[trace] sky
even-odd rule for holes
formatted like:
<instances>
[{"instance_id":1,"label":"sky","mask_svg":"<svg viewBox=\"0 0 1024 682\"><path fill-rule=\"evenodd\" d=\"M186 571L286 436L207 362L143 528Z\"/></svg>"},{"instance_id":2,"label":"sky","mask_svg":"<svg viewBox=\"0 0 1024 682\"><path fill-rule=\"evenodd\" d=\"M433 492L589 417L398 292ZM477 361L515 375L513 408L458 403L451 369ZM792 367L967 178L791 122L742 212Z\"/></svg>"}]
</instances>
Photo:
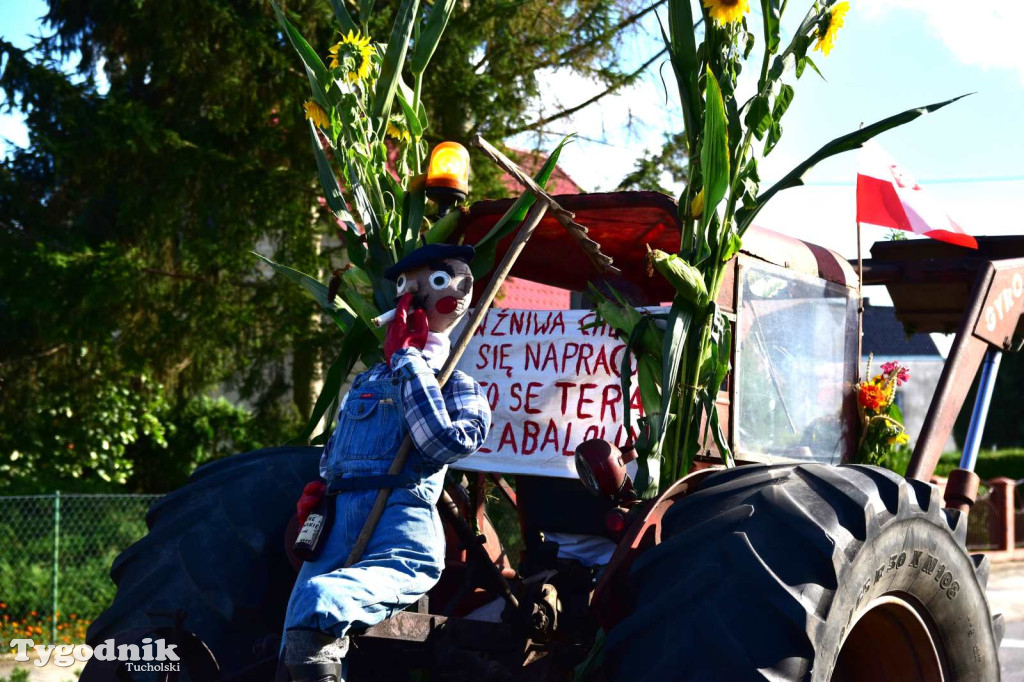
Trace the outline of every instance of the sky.
<instances>
[{"instance_id":1,"label":"sky","mask_svg":"<svg viewBox=\"0 0 1024 682\"><path fill-rule=\"evenodd\" d=\"M784 120L782 141L760 167L764 188L833 137L906 109L968 93L972 96L877 138L878 142L935 196L957 222L973 235L1024 233L1024 140L1020 127L1024 101L1024 50L1019 49L1019 31L1024 22L1024 3L990 0L854 0L830 56L813 53L825 80L808 70L796 84L796 96ZM681 130L682 122L670 67L657 62L638 83L565 120L550 125L554 133L576 133L581 137L563 152L560 165L586 190L612 190L645 149L659 149L664 134ZM825 161L807 176L808 185L780 193L759 215L757 224L834 249L846 257L856 257L855 196L856 152ZM569 72L554 70L539 74L545 92L538 113L581 102L600 91L603 87ZM41 31L37 19L47 11L44 0L0 0L0 35L20 46L29 45L29 35ZM641 64L661 49L660 31L652 13L622 48L627 64ZM27 143L26 133L17 114L0 116L0 136L19 146ZM793 0L783 21L783 40L800 20L808 0ZM866 257L873 242L887 238L886 230L864 227L861 244ZM510 140L512 146L536 146L536 135ZM749 73L756 77L760 56L755 48ZM558 137L540 139L540 148L554 147ZM740 93L752 91L753 83L741 79ZM750 19L759 38L760 21L755 13Z\"/></svg>"}]
</instances>

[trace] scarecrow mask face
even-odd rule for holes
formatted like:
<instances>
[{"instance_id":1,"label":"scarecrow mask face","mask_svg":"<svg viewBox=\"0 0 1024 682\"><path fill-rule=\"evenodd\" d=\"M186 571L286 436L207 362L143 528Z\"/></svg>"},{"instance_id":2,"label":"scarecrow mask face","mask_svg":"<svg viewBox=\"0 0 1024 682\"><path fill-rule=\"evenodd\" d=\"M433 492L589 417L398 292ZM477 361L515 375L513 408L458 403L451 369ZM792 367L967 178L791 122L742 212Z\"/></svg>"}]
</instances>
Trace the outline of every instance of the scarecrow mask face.
<instances>
[{"instance_id":1,"label":"scarecrow mask face","mask_svg":"<svg viewBox=\"0 0 1024 682\"><path fill-rule=\"evenodd\" d=\"M426 312L430 331L436 333L447 333L456 325L467 312L472 295L473 279L470 266L461 260L455 259L444 259L421 266L400 274L396 280L397 294L414 293L413 307L423 308Z\"/></svg>"}]
</instances>

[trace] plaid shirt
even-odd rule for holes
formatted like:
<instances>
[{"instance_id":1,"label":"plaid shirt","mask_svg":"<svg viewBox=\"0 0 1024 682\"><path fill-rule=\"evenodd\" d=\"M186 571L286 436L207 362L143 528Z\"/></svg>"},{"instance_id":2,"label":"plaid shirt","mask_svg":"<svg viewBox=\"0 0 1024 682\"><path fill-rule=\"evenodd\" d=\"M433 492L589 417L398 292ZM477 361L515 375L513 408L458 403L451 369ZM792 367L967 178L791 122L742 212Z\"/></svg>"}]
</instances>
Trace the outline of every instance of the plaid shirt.
<instances>
[{"instance_id":1,"label":"plaid shirt","mask_svg":"<svg viewBox=\"0 0 1024 682\"><path fill-rule=\"evenodd\" d=\"M484 392L473 378L456 369L443 389L439 387L434 371L419 350L410 348L397 351L392 357L393 368L379 362L362 375L368 381L398 377L404 379L403 398L406 420L416 448L425 457L440 466L451 463L475 453L485 442L491 424L491 411ZM328 441L320 465L321 475L326 476L326 459L332 444ZM338 419L347 399L347 393L339 408Z\"/></svg>"}]
</instances>

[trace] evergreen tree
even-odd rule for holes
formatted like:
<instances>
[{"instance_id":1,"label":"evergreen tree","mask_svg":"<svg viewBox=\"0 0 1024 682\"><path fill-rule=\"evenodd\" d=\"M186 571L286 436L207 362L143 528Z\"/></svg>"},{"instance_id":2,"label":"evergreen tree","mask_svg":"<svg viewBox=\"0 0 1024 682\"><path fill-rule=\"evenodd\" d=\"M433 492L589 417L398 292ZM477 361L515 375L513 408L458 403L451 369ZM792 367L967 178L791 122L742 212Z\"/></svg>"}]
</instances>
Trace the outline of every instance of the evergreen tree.
<instances>
[{"instance_id":1,"label":"evergreen tree","mask_svg":"<svg viewBox=\"0 0 1024 682\"><path fill-rule=\"evenodd\" d=\"M30 143L0 165L0 468L5 492L76 488L166 491L179 484L197 462L252 447L277 444L294 434L311 408L318 366L331 358L334 330L317 318L314 305L295 287L269 278L249 252L256 250L311 273L342 265L343 252L334 223L318 202L320 191L302 112L309 84L264 0L161 2L154 0L51 0L40 44L26 52L0 40L1 85L9 107L26 112ZM535 121L538 70L565 67L599 79L612 91L637 76L618 69L616 42L648 12L628 0L613 3L485 0L457 7L423 90L434 138L465 139L478 131L497 141L517 131L543 129L558 112ZM338 38L329 1L291 0L281 5L302 33L322 52ZM369 33L385 41L395 6L377 7ZM478 162L475 194L492 196L499 186L485 163ZM218 390L244 399L251 408L210 397ZM81 58L73 74L63 71L76 54ZM110 89L100 90L96 72L102 71Z\"/></svg>"}]
</instances>

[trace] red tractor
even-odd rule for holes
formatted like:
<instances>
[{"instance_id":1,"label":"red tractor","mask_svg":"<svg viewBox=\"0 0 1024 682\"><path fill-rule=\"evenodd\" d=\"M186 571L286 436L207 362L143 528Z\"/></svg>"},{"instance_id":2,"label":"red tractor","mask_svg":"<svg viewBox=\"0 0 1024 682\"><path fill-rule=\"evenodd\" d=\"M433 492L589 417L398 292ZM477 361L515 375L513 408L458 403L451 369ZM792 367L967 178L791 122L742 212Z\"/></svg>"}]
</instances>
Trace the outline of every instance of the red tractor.
<instances>
[{"instance_id":1,"label":"red tractor","mask_svg":"<svg viewBox=\"0 0 1024 682\"><path fill-rule=\"evenodd\" d=\"M629 487L625 456L613 446L595 443L576 457L579 480L485 473L454 476L442 514L449 543L443 580L419 604L354 637L352 679L429 679L760 680L998 680L1002 623L986 602L987 559L966 553L967 516L978 487L971 463L951 478L944 500L929 478L982 360L1014 345L1024 288L1024 240L982 238L976 255L940 243L892 242L876 244L865 267L865 283L887 284L901 322L916 332L958 332L905 478L881 468L849 464L857 447L859 425L853 388L859 370L857 273L845 259L821 247L755 228L748 233L717 299L733 327L732 370L718 393L719 418L740 466L725 470L714 446L699 455L693 471L649 501L638 501ZM110 573L119 588L114 604L89 628L90 643L160 632L183 645L182 674L191 679L273 679L284 610L297 569L287 550L295 535L294 505L305 482L315 477L320 448L272 448L231 457L199 467L187 485L158 501L146 516L151 533L119 556ZM656 305L673 297L666 280L646 276L646 245L674 253L680 240L676 206L667 196L640 192L557 197L622 270L614 285L639 305ZM512 275L582 293L596 275L555 220L545 217L513 271ZM513 566L487 514L485 487L516 510L522 539L521 559ZM555 538L592 537L616 543L610 557L597 565L566 557ZM510 204L498 201L476 203L460 224L470 242L487 232ZM82 680L111 671L92 661Z\"/></svg>"}]
</instances>

